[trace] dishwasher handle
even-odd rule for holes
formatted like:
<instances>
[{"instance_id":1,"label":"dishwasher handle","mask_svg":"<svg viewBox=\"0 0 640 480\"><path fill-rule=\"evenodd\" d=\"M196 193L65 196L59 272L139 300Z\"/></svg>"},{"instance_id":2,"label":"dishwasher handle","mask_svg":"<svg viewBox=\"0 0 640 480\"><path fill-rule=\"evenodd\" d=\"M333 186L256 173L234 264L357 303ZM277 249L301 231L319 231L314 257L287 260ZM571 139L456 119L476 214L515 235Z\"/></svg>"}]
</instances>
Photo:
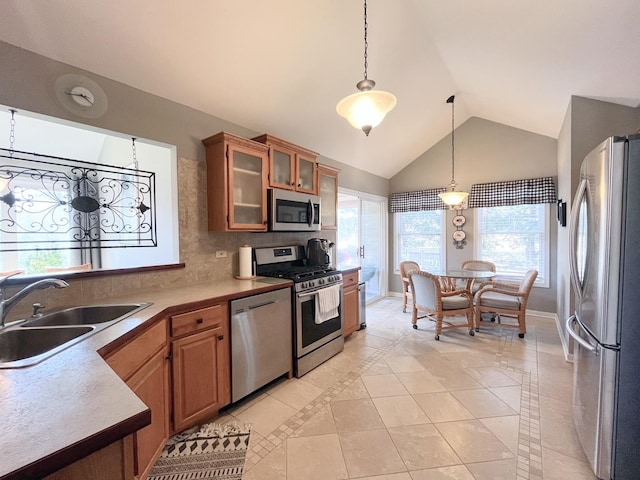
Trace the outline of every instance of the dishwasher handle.
<instances>
[{"instance_id":1,"label":"dishwasher handle","mask_svg":"<svg viewBox=\"0 0 640 480\"><path fill-rule=\"evenodd\" d=\"M263 307L274 304L280 303L280 301L278 300L272 300L267 302L259 303L260 304L249 305L243 308L238 309L234 311L234 314L237 314Z\"/></svg>"}]
</instances>

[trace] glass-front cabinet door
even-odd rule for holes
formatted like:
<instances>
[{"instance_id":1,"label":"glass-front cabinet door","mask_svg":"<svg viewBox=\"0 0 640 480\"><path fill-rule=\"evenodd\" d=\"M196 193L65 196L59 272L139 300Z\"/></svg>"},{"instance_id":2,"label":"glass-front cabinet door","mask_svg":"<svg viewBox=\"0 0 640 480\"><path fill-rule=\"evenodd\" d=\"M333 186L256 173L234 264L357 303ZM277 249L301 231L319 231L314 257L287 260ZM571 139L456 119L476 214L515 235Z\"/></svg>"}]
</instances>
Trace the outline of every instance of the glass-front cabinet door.
<instances>
[{"instance_id":1,"label":"glass-front cabinet door","mask_svg":"<svg viewBox=\"0 0 640 480\"><path fill-rule=\"evenodd\" d=\"M291 152L284 151L272 147L270 150L270 170L269 185L272 187L293 190L295 189L295 155Z\"/></svg>"},{"instance_id":2,"label":"glass-front cabinet door","mask_svg":"<svg viewBox=\"0 0 640 480\"><path fill-rule=\"evenodd\" d=\"M337 201L338 179L338 170L324 165L318 165L318 186L317 190L318 194L321 198L321 226L322 230L337 230Z\"/></svg>"},{"instance_id":3,"label":"glass-front cabinet door","mask_svg":"<svg viewBox=\"0 0 640 480\"><path fill-rule=\"evenodd\" d=\"M312 158L306 158L300 154L296 154L297 181L296 186L296 190L302 192L312 194L317 194L315 186L316 180L316 173L317 165L314 157Z\"/></svg>"},{"instance_id":4,"label":"glass-front cabinet door","mask_svg":"<svg viewBox=\"0 0 640 480\"><path fill-rule=\"evenodd\" d=\"M266 155L260 155L238 146L229 145L228 150L230 195L229 204L229 229L255 230L266 229L266 172L267 160Z\"/></svg>"}]
</instances>

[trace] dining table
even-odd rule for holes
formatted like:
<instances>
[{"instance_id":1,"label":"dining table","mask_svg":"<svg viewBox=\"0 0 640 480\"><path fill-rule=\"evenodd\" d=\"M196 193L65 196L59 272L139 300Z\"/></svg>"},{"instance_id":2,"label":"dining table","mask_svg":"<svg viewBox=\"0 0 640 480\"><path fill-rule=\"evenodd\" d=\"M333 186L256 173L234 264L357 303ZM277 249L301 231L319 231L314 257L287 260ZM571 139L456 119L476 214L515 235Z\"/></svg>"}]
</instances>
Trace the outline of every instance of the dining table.
<instances>
[{"instance_id":1,"label":"dining table","mask_svg":"<svg viewBox=\"0 0 640 480\"><path fill-rule=\"evenodd\" d=\"M479 280L484 281L489 280L495 277L496 273L492 271L455 269L448 269L432 273L440 278L441 287L443 291L452 291L457 289L458 280L466 281L466 289L470 291L475 280Z\"/></svg>"}]
</instances>

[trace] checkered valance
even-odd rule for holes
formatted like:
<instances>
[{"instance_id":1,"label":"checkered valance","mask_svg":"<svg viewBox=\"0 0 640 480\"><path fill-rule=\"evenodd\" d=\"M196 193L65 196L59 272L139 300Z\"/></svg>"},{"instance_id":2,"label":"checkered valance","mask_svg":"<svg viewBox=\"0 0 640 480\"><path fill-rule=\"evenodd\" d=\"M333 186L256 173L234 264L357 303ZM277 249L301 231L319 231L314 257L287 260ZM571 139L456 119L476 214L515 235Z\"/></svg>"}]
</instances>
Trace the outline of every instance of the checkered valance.
<instances>
[{"instance_id":1,"label":"checkered valance","mask_svg":"<svg viewBox=\"0 0 640 480\"><path fill-rule=\"evenodd\" d=\"M391 213L430 210L448 209L448 208L437 195L446 191L446 188L435 188L424 190L407 192L395 193L391 194L390 199L390 209Z\"/></svg>"},{"instance_id":2,"label":"checkered valance","mask_svg":"<svg viewBox=\"0 0 640 480\"><path fill-rule=\"evenodd\" d=\"M472 185L468 203L469 208L474 208L517 205L526 204L556 203L556 190L552 177L539 178L477 184Z\"/></svg>"}]
</instances>

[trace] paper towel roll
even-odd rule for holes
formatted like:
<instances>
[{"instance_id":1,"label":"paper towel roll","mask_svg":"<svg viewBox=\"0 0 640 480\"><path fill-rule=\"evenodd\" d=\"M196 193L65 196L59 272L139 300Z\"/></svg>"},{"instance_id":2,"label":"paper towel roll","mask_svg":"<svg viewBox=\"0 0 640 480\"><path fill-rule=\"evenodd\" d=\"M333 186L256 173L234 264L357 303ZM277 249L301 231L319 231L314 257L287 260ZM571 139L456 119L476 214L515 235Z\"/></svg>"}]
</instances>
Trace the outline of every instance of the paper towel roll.
<instances>
[{"instance_id":1,"label":"paper towel roll","mask_svg":"<svg viewBox=\"0 0 640 480\"><path fill-rule=\"evenodd\" d=\"M239 248L239 277L248 278L253 275L252 268L252 247L244 245Z\"/></svg>"}]
</instances>

